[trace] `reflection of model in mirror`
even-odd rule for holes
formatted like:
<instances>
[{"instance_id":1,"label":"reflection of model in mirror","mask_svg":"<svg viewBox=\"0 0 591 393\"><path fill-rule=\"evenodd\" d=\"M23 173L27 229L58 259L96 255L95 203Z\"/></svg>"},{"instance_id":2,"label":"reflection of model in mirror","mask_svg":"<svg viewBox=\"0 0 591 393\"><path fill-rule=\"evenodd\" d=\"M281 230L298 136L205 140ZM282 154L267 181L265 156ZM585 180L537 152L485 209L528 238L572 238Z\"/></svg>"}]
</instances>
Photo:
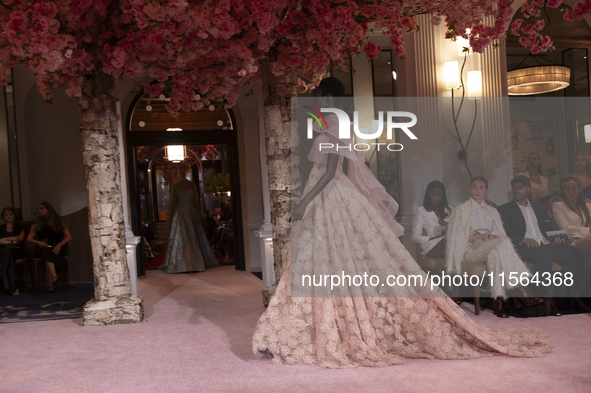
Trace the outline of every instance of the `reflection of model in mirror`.
<instances>
[{"instance_id":1,"label":"reflection of model in mirror","mask_svg":"<svg viewBox=\"0 0 591 393\"><path fill-rule=\"evenodd\" d=\"M173 185L171 191L171 198L168 211L168 240L165 267L166 273L195 272L203 272L206 267L219 266L206 236L202 223L199 193L195 183L186 179L187 169L181 165L179 171L180 181Z\"/></svg>"},{"instance_id":2,"label":"reflection of model in mirror","mask_svg":"<svg viewBox=\"0 0 591 393\"><path fill-rule=\"evenodd\" d=\"M309 158L314 163L301 201L292 211L292 225L291 241L283 267L283 274L268 308L259 320L253 339L253 354L271 354L275 363L313 364L328 368L348 368L360 366L382 366L403 363L403 358L471 359L501 354L522 357L543 356L551 347L541 332L489 328L476 323L437 287L432 290L428 287L404 287L405 296L388 296L385 287L342 286L333 292L329 288L292 286L291 276L311 272L357 274L419 275L426 276L398 238L405 231L394 219L398 205L387 193L361 159L347 150L335 149L326 155L318 152L319 143L344 143L338 139L338 120L336 116L327 115L328 130L321 131L318 125L313 129L318 133ZM339 107L344 86L335 78L323 79L314 94L324 107ZM345 158L348 162L347 175L341 168ZM313 296L321 291L325 297Z\"/></svg>"}]
</instances>

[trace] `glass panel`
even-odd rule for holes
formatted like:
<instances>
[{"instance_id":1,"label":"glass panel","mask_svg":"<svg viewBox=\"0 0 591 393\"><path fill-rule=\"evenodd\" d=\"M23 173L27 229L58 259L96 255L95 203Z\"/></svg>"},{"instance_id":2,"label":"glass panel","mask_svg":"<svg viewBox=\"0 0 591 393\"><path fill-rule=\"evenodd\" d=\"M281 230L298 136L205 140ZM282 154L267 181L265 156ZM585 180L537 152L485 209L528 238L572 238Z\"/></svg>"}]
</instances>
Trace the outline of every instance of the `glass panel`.
<instances>
[{"instance_id":1,"label":"glass panel","mask_svg":"<svg viewBox=\"0 0 591 393\"><path fill-rule=\"evenodd\" d=\"M351 63L350 59L345 59L343 63L343 67L345 67L347 71L344 71L341 66L340 68L333 67L331 70L331 75L336 78L340 80L344 84L345 90L345 96L350 97L354 95L353 90L353 81L352 74Z\"/></svg>"},{"instance_id":2,"label":"glass panel","mask_svg":"<svg viewBox=\"0 0 591 393\"><path fill-rule=\"evenodd\" d=\"M19 211L21 207L20 187L20 183L18 159L18 148L16 130L13 87L11 74L10 76L9 83L6 87L5 85L6 97L7 134L8 138L10 160L10 166L12 186L13 207Z\"/></svg>"},{"instance_id":3,"label":"glass panel","mask_svg":"<svg viewBox=\"0 0 591 393\"><path fill-rule=\"evenodd\" d=\"M170 185L165 182L162 169L156 169L156 185L157 201L158 217L158 221L166 221L167 219L168 206L170 198Z\"/></svg>"},{"instance_id":4,"label":"glass panel","mask_svg":"<svg viewBox=\"0 0 591 393\"><path fill-rule=\"evenodd\" d=\"M394 85L395 81L393 73L392 58L392 52L388 50L383 50L378 54L378 58L372 61L373 82L374 96L377 97L391 97L395 95L395 89Z\"/></svg>"},{"instance_id":5,"label":"glass panel","mask_svg":"<svg viewBox=\"0 0 591 393\"><path fill-rule=\"evenodd\" d=\"M574 100L576 107L565 106L566 112L567 126L567 139L569 151L569 165L571 174L574 170L574 157L581 151L591 152L591 143L588 143L585 137L585 125L589 124L591 117L591 108L588 99L586 100ZM588 49L567 49L562 52L563 65L570 67L570 85L563 90L566 97L589 97L590 93L589 88L588 53Z\"/></svg>"},{"instance_id":6,"label":"glass panel","mask_svg":"<svg viewBox=\"0 0 591 393\"><path fill-rule=\"evenodd\" d=\"M12 78L10 74L7 86L0 87L0 188L6 191L0 195L0 206L11 206L17 210L17 219L21 219L20 214L20 209L21 205L20 198L20 182L18 168L18 161L17 140L15 123L14 100Z\"/></svg>"},{"instance_id":7,"label":"glass panel","mask_svg":"<svg viewBox=\"0 0 591 393\"><path fill-rule=\"evenodd\" d=\"M375 119L378 119L378 113L381 112L385 114L389 111L395 111L395 82L393 71L392 52L388 50L383 50L378 54L378 58L372 61L372 74L374 97L382 97L378 99L374 99L374 107ZM399 179L401 178L399 152L383 149L377 150L374 147L376 158L373 165L377 165L377 177L390 195L401 204ZM397 143L399 129L395 129L392 140L387 140L385 132L375 141L378 143ZM402 213L403 209L400 207L397 213L398 218ZM384 121L383 130L387 128L387 121ZM387 97L393 97L389 100Z\"/></svg>"},{"instance_id":8,"label":"glass panel","mask_svg":"<svg viewBox=\"0 0 591 393\"><path fill-rule=\"evenodd\" d=\"M0 187L4 190L11 190L12 188L10 176L10 159L8 139L9 139L7 123L6 104L5 86L2 86L0 92ZM12 196L11 192L2 192L0 195L0 206L12 206Z\"/></svg>"},{"instance_id":9,"label":"glass panel","mask_svg":"<svg viewBox=\"0 0 591 393\"><path fill-rule=\"evenodd\" d=\"M331 68L331 75L336 78L340 80L344 85L344 97L354 97L353 84L353 74L351 66L351 59L344 59L343 65L347 71L345 71L341 68ZM354 111L353 100L344 100L343 109L348 112Z\"/></svg>"}]
</instances>

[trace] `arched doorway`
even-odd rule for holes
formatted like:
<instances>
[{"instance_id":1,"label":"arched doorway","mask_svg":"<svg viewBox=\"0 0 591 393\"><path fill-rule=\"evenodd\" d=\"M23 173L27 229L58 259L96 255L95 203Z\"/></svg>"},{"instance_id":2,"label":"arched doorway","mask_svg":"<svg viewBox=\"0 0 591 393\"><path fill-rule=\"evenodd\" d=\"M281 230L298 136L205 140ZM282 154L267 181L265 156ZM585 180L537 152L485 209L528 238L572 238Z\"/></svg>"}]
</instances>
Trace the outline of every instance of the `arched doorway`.
<instances>
[{"instance_id":1,"label":"arched doorway","mask_svg":"<svg viewBox=\"0 0 591 393\"><path fill-rule=\"evenodd\" d=\"M133 233L141 234L146 225L155 233L166 224L169 186L177 179L171 178L171 166L164 158L166 146L180 146L188 158L181 163L190 167L188 178L196 183L201 196L203 214L207 217L219 213L227 207L232 219L227 221L224 231L222 255L225 262L233 264L237 270L245 270L244 241L242 231L242 220L237 131L235 126L236 122L233 113L221 103L213 103L198 111L180 114L176 117L170 117L165 107L168 102L167 97L153 98L141 93L135 97L130 106L125 124L126 153L129 178L130 208ZM144 275L144 265L138 261L138 275ZM209 240L219 242L221 237L215 234ZM164 237L161 230L161 242L166 243ZM231 254L231 260L226 257Z\"/></svg>"}]
</instances>

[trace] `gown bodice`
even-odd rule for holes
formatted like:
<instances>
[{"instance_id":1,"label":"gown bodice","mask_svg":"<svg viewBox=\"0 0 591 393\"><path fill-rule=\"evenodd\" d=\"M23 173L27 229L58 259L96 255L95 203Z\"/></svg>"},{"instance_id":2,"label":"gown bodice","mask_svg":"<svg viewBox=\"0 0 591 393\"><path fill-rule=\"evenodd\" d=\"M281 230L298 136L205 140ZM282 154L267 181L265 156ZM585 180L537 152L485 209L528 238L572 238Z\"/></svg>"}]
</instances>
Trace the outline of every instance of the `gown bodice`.
<instances>
[{"instance_id":1,"label":"gown bodice","mask_svg":"<svg viewBox=\"0 0 591 393\"><path fill-rule=\"evenodd\" d=\"M175 207L175 211L184 210L191 213L196 211L194 203L194 189L186 187L181 187L176 190L177 194L177 203Z\"/></svg>"}]
</instances>

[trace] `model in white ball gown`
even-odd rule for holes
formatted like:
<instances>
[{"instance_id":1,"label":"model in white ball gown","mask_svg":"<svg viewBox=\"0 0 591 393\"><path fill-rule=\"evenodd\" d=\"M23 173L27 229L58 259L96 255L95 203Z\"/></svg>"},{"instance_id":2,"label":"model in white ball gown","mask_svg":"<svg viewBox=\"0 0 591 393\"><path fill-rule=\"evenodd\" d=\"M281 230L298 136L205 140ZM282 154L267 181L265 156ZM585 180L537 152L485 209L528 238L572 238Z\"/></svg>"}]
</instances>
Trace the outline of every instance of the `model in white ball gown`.
<instances>
[{"instance_id":1,"label":"model in white ball gown","mask_svg":"<svg viewBox=\"0 0 591 393\"><path fill-rule=\"evenodd\" d=\"M304 271L327 271L320 268L328 266L331 272L367 272L398 275L425 274L397 237L403 234L402 227L392 219L397 206L384 199L385 189L377 191L378 183L361 159L343 149L336 154L319 154L319 143L338 142L338 121L335 115L327 115L328 128L316 137L310 157L314 163L301 202L292 213L292 221L299 220L292 226L292 242L284 264L282 277L267 309L260 318L253 337L253 351L254 355L271 354L274 363L318 365L327 368L348 368L360 366L383 366L403 363L403 358L468 359L499 355L522 357L537 357L550 352L551 346L543 332L486 327L475 322L436 286L433 291L428 287L407 288L407 297L370 296L374 293L369 289L366 296L359 296L359 287L350 288L350 296L342 295L342 287L338 297L322 296L292 297L292 261ZM324 80L315 92L323 107L335 107L332 96L340 95L327 93L322 97ZM344 157L349 161L347 175L341 170ZM314 130L321 131L316 124Z\"/></svg>"}]
</instances>

